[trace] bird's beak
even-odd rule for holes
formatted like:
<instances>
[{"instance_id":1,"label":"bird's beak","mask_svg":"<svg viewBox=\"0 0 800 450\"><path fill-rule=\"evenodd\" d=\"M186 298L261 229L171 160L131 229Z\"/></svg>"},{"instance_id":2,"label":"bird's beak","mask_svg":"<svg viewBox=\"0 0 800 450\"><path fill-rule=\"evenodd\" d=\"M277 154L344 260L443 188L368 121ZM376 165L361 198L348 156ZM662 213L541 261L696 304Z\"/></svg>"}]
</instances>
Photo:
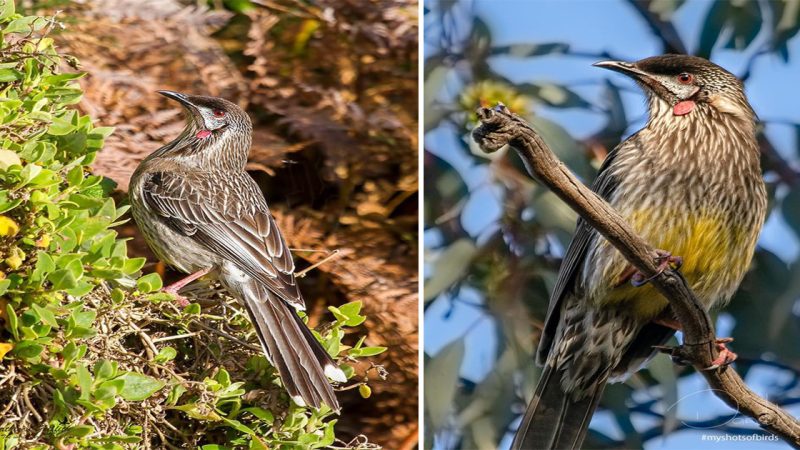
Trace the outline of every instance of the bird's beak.
<instances>
[{"instance_id":1,"label":"bird's beak","mask_svg":"<svg viewBox=\"0 0 800 450\"><path fill-rule=\"evenodd\" d=\"M176 101L184 106L189 116L193 120L198 123L202 123L203 119L199 109L189 98L190 97L185 94L173 91L165 90L159 90L158 93L166 97Z\"/></svg>"},{"instance_id":2,"label":"bird's beak","mask_svg":"<svg viewBox=\"0 0 800 450\"><path fill-rule=\"evenodd\" d=\"M186 95L178 92L166 90L159 90L158 93L166 97L174 100L180 103L185 106L194 108L194 105L191 103Z\"/></svg>"},{"instance_id":3,"label":"bird's beak","mask_svg":"<svg viewBox=\"0 0 800 450\"><path fill-rule=\"evenodd\" d=\"M634 64L621 61L599 61L601 62L594 63L593 66L607 69L622 73L631 77L640 79L643 77L650 77L647 73L637 68Z\"/></svg>"},{"instance_id":4,"label":"bird's beak","mask_svg":"<svg viewBox=\"0 0 800 450\"><path fill-rule=\"evenodd\" d=\"M659 80L649 73L638 68L635 64L622 61L602 61L593 64L593 66L604 68L621 73L630 77L648 87L654 92L660 95L664 98L667 98L672 95L661 83Z\"/></svg>"}]
</instances>

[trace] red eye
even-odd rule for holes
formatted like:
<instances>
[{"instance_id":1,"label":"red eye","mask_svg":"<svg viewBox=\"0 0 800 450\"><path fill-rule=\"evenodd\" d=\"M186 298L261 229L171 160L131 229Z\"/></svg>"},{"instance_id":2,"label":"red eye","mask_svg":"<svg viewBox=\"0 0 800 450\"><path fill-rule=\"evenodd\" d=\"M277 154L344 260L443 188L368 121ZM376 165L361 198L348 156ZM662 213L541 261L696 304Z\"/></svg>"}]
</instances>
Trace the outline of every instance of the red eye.
<instances>
[{"instance_id":1,"label":"red eye","mask_svg":"<svg viewBox=\"0 0 800 450\"><path fill-rule=\"evenodd\" d=\"M221 110L213 110L213 115L220 118L225 116L225 112Z\"/></svg>"},{"instance_id":2,"label":"red eye","mask_svg":"<svg viewBox=\"0 0 800 450\"><path fill-rule=\"evenodd\" d=\"M690 74L685 72L680 74L677 77L678 81L683 84L688 84L692 83L694 77Z\"/></svg>"}]
</instances>

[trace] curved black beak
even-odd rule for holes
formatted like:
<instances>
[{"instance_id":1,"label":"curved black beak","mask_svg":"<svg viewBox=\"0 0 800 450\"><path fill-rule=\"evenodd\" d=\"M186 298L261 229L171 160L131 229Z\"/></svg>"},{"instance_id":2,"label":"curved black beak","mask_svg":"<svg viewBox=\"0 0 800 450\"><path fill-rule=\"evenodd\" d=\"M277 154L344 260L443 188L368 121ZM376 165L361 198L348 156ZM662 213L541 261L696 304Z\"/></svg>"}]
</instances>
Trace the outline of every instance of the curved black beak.
<instances>
[{"instance_id":1,"label":"curved black beak","mask_svg":"<svg viewBox=\"0 0 800 450\"><path fill-rule=\"evenodd\" d=\"M184 108L189 119L199 124L203 121L201 113L197 105L196 105L190 100L190 96L182 93L168 90L159 90L158 93L168 98L179 102Z\"/></svg>"},{"instance_id":2,"label":"curved black beak","mask_svg":"<svg viewBox=\"0 0 800 450\"><path fill-rule=\"evenodd\" d=\"M167 90L159 90L158 93L166 97L177 101L185 106L194 107L194 106L189 99L187 95L178 92Z\"/></svg>"},{"instance_id":3,"label":"curved black beak","mask_svg":"<svg viewBox=\"0 0 800 450\"><path fill-rule=\"evenodd\" d=\"M636 66L635 64L622 61L603 61L592 64L593 66L603 68L624 74L632 78L664 98L670 98L672 95L654 76Z\"/></svg>"},{"instance_id":4,"label":"curved black beak","mask_svg":"<svg viewBox=\"0 0 800 450\"><path fill-rule=\"evenodd\" d=\"M634 64L622 61L601 61L593 64L593 66L603 68L621 73L636 78L644 77L649 75L635 66Z\"/></svg>"}]
</instances>

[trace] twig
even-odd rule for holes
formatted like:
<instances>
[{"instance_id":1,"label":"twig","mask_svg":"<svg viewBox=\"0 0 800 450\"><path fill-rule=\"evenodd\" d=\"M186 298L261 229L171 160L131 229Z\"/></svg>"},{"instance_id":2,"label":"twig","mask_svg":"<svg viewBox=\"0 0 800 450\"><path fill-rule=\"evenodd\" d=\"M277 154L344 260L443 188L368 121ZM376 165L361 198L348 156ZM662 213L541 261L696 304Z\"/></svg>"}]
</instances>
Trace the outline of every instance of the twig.
<instances>
[{"instance_id":1,"label":"twig","mask_svg":"<svg viewBox=\"0 0 800 450\"><path fill-rule=\"evenodd\" d=\"M331 253L321 260L315 263L303 270L294 274L296 278L302 278L306 276L308 272L335 258L339 256L340 252L339 249L334 249Z\"/></svg>"},{"instance_id":2,"label":"twig","mask_svg":"<svg viewBox=\"0 0 800 450\"><path fill-rule=\"evenodd\" d=\"M181 339L194 336L200 333L196 332L191 332L189 333L176 335L164 337L160 338L152 339L153 344L167 341Z\"/></svg>"},{"instance_id":3,"label":"twig","mask_svg":"<svg viewBox=\"0 0 800 450\"><path fill-rule=\"evenodd\" d=\"M549 188L601 234L625 256L629 263L642 273L667 299L682 327L684 340L680 356L693 364L705 378L718 397L733 408L754 419L761 427L778 436L796 448L800 448L800 423L780 407L762 398L749 389L738 374L730 366L712 370L705 370L717 356L713 326L709 315L699 302L680 273L671 269L658 272L655 249L636 234L630 225L608 204L576 178L523 119L513 114L503 104L493 109L481 108L477 111L481 124L472 132L473 138L485 152L494 152L508 144L518 152L530 174Z\"/></svg>"},{"instance_id":4,"label":"twig","mask_svg":"<svg viewBox=\"0 0 800 450\"><path fill-rule=\"evenodd\" d=\"M30 390L30 386L26 385L22 391L22 398L25 405L29 410L36 420L37 422L41 423L43 420L40 414L36 410L30 399L28 394Z\"/></svg>"},{"instance_id":5,"label":"twig","mask_svg":"<svg viewBox=\"0 0 800 450\"><path fill-rule=\"evenodd\" d=\"M214 328L206 325L199 321L192 321L191 323L200 327L210 332L221 336L252 350L260 352L263 350L259 347L244 341L226 332Z\"/></svg>"}]
</instances>

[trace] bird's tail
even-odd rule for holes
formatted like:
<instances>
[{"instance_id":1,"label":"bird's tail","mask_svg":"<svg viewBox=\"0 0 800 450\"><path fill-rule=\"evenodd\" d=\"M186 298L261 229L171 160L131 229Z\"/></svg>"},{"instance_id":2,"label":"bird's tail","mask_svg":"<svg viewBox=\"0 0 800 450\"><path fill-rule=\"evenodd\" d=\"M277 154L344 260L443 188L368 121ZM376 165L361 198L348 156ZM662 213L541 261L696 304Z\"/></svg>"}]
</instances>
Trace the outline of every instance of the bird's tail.
<instances>
[{"instance_id":1,"label":"bird's tail","mask_svg":"<svg viewBox=\"0 0 800 450\"><path fill-rule=\"evenodd\" d=\"M606 384L606 377L596 381L584 397L576 400L564 392L561 385L559 373L550 365L546 365L543 371L536 390L513 440L511 450L558 449L580 449L592 417Z\"/></svg>"},{"instance_id":2,"label":"bird's tail","mask_svg":"<svg viewBox=\"0 0 800 450\"><path fill-rule=\"evenodd\" d=\"M243 294L244 302L263 348L272 365L277 368L283 384L295 403L319 408L322 402L338 413L340 408L336 397L328 378L345 383L346 377L296 313L286 303L255 281L251 280L237 286L236 290Z\"/></svg>"}]
</instances>

